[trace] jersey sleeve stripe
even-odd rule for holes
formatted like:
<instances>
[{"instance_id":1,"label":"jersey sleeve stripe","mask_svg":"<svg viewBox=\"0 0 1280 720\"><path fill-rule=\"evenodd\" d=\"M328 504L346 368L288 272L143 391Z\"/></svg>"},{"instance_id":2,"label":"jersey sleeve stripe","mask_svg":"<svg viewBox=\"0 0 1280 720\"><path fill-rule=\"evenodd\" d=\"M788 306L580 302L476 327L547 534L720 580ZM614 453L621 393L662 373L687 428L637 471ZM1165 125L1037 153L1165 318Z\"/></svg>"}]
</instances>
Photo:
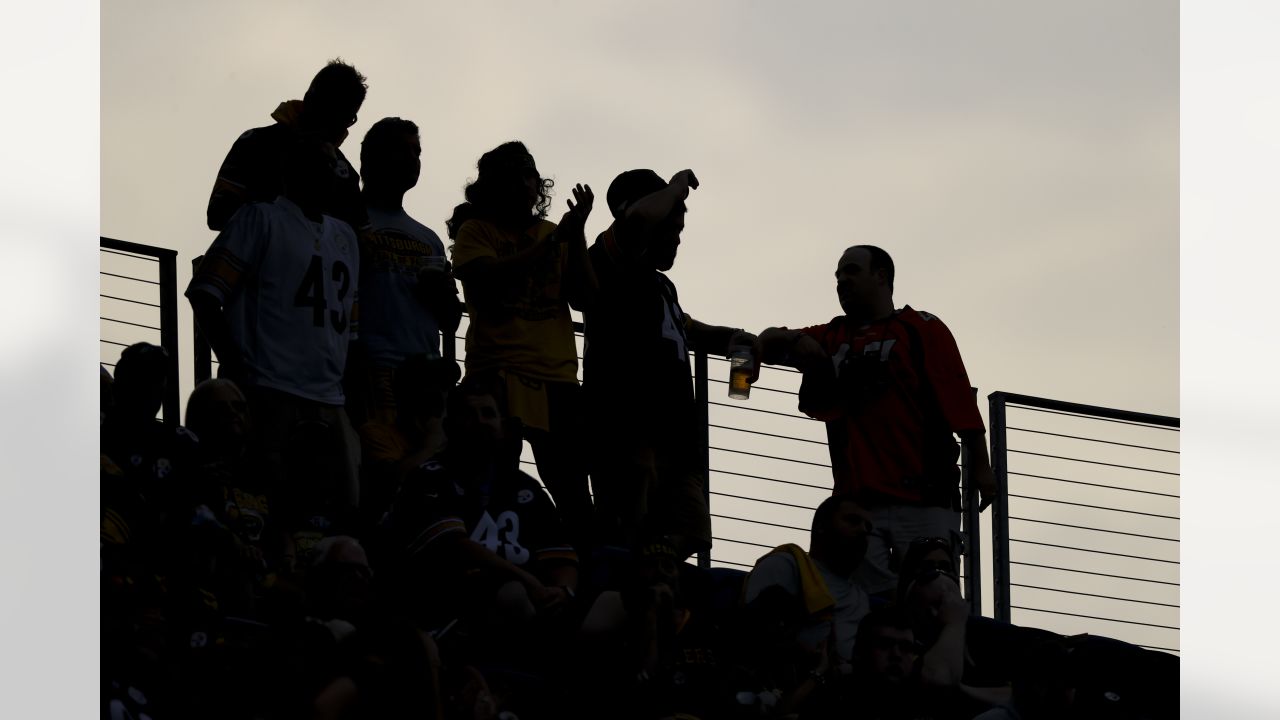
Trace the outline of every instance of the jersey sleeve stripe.
<instances>
[{"instance_id":1,"label":"jersey sleeve stripe","mask_svg":"<svg viewBox=\"0 0 1280 720\"><path fill-rule=\"evenodd\" d=\"M454 517L450 517L441 520L429 526L418 535L414 540L409 543L408 549L409 555L415 555L422 551L431 543L448 534L457 533L466 534L465 525L461 519Z\"/></svg>"},{"instance_id":2,"label":"jersey sleeve stripe","mask_svg":"<svg viewBox=\"0 0 1280 720\"><path fill-rule=\"evenodd\" d=\"M198 288L209 291L223 301L230 295L239 282L246 265L229 251L223 248L211 248L202 259L198 270L192 280L189 288Z\"/></svg>"}]
</instances>

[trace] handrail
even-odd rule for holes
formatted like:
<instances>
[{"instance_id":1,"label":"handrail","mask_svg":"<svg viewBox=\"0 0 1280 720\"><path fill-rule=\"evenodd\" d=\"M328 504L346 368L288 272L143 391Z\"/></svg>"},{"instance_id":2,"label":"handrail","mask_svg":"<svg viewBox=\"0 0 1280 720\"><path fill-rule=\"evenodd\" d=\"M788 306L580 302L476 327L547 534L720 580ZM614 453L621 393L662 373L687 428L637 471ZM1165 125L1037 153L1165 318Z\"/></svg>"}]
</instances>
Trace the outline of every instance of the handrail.
<instances>
[{"instance_id":1,"label":"handrail","mask_svg":"<svg viewBox=\"0 0 1280 720\"><path fill-rule=\"evenodd\" d=\"M180 408L176 258L178 253L174 250L114 239L100 236L100 249L117 254L125 253L156 261L158 265L158 278L154 284L158 285L159 303L159 322L160 344L168 353L168 382L162 404L162 418L166 424L176 426L179 422ZM135 323L107 317L103 319L121 324L148 327ZM125 279L143 279L129 277Z\"/></svg>"}]
</instances>

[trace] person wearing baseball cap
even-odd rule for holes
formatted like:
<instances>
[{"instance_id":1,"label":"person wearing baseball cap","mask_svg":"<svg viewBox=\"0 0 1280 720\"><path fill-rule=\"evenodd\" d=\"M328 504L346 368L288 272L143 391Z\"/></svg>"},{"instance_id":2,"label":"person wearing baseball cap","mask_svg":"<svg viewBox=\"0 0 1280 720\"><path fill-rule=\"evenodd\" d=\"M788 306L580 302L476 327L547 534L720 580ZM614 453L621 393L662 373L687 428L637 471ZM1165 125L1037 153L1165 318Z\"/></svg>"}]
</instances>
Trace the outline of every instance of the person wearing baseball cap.
<instances>
[{"instance_id":1,"label":"person wearing baseball cap","mask_svg":"<svg viewBox=\"0 0 1280 720\"><path fill-rule=\"evenodd\" d=\"M692 170L682 170L666 181L651 169L632 169L614 178L605 197L614 220L588 251L600 287L596 300L585 313L584 392L591 435L591 472L602 544L632 548L652 537L669 537L681 559L710 548L710 520L700 455L689 351L696 347L721 355L736 345L752 345L754 336L739 329L698 322L681 309L675 286L664 273L672 268L682 239L687 197L700 184Z\"/></svg>"}]
</instances>

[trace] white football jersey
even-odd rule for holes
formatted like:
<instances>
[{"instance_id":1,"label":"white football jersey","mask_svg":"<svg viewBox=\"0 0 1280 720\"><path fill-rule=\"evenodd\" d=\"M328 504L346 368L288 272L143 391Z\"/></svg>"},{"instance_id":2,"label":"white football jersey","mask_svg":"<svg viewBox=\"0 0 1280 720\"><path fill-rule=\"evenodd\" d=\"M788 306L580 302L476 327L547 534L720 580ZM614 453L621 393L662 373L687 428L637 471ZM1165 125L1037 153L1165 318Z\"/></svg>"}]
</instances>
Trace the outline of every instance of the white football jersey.
<instances>
[{"instance_id":1,"label":"white football jersey","mask_svg":"<svg viewBox=\"0 0 1280 720\"><path fill-rule=\"evenodd\" d=\"M241 348L249 382L326 404L341 405L345 401L342 382L349 340L357 333L359 254L355 233L348 224L325 215L319 224L308 219L294 203L281 196L272 203L250 203L239 209L212 244L190 286L215 296L222 304L235 342Z\"/></svg>"}]
</instances>

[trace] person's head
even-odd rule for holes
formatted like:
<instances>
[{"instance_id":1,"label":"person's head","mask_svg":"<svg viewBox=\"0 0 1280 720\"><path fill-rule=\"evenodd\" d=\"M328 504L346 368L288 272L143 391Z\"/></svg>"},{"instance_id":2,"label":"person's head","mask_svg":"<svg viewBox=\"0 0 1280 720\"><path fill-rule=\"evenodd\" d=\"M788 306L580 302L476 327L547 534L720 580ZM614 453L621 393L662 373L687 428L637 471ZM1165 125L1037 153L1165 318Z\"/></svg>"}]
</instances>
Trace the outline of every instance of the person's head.
<instances>
[{"instance_id":1,"label":"person's head","mask_svg":"<svg viewBox=\"0 0 1280 720\"><path fill-rule=\"evenodd\" d=\"M897 598L899 602L904 602L910 585L916 582L930 579L939 574L944 574L958 585L958 567L957 556L959 548L955 548L950 540L936 537L919 537L911 541L900 565L898 583Z\"/></svg>"},{"instance_id":2,"label":"person's head","mask_svg":"<svg viewBox=\"0 0 1280 720\"><path fill-rule=\"evenodd\" d=\"M855 245L845 250L841 256L835 273L839 302L846 315L855 319L871 319L878 309L886 303L892 308L893 285L895 272L892 258L881 248L870 245Z\"/></svg>"},{"instance_id":3,"label":"person's head","mask_svg":"<svg viewBox=\"0 0 1280 720\"><path fill-rule=\"evenodd\" d=\"M368 87L364 76L352 66L339 58L331 61L315 75L304 97L303 112L309 125L319 130L326 139L339 144L349 128L356 123L358 113L366 96Z\"/></svg>"},{"instance_id":4,"label":"person's head","mask_svg":"<svg viewBox=\"0 0 1280 720\"><path fill-rule=\"evenodd\" d=\"M915 664L921 653L921 649L915 638L909 617L898 605L885 605L871 611L859 623L854 646L854 661L860 666L858 670L869 680L897 684L906 682L912 675Z\"/></svg>"},{"instance_id":5,"label":"person's head","mask_svg":"<svg viewBox=\"0 0 1280 720\"><path fill-rule=\"evenodd\" d=\"M454 214L446 223L450 238L456 237L457 231L466 220L475 217L508 224L525 223L537 218L545 218L550 206L553 181L540 175L535 160L523 143L516 141L509 141L483 154L477 164L478 178L465 187L464 195L467 202L455 208Z\"/></svg>"},{"instance_id":6,"label":"person's head","mask_svg":"<svg viewBox=\"0 0 1280 720\"><path fill-rule=\"evenodd\" d=\"M366 188L373 187L402 193L417 185L421 170L421 144L418 126L411 121L396 117L387 117L376 122L367 132L361 144L360 159L361 165L360 172Z\"/></svg>"},{"instance_id":7,"label":"person's head","mask_svg":"<svg viewBox=\"0 0 1280 720\"><path fill-rule=\"evenodd\" d=\"M622 220L628 207L645 197L666 188L668 184L655 171L648 169L633 169L619 174L611 183L606 195L606 201L615 220ZM684 202L680 202L667 217L649 230L643 246L646 257L655 268L661 271L669 270L673 266L681 239L687 207Z\"/></svg>"},{"instance_id":8,"label":"person's head","mask_svg":"<svg viewBox=\"0 0 1280 720\"><path fill-rule=\"evenodd\" d=\"M822 502L815 511L811 527L810 554L819 559L851 570L859 564L865 555L872 526L870 515L849 494L832 495Z\"/></svg>"},{"instance_id":9,"label":"person's head","mask_svg":"<svg viewBox=\"0 0 1280 720\"><path fill-rule=\"evenodd\" d=\"M336 536L321 539L315 547L312 564L308 571L306 580L308 601L321 619L341 618L351 620L355 618L368 601L372 573L366 552L357 539L347 536Z\"/></svg>"},{"instance_id":10,"label":"person's head","mask_svg":"<svg viewBox=\"0 0 1280 720\"><path fill-rule=\"evenodd\" d=\"M170 378L171 364L168 352L162 347L143 342L131 345L124 349L117 363L112 391L115 410L131 419L142 420L154 418L160 410Z\"/></svg>"},{"instance_id":11,"label":"person's head","mask_svg":"<svg viewBox=\"0 0 1280 720\"><path fill-rule=\"evenodd\" d=\"M471 374L449 392L443 424L450 453L471 460L491 458L505 449L506 431L505 394L501 378L487 374Z\"/></svg>"},{"instance_id":12,"label":"person's head","mask_svg":"<svg viewBox=\"0 0 1280 720\"><path fill-rule=\"evenodd\" d=\"M397 410L397 417L406 419L413 418L440 417L444 414L444 395L459 380L460 372L456 361L444 358L429 358L425 353L408 356L395 371L392 384Z\"/></svg>"},{"instance_id":13,"label":"person's head","mask_svg":"<svg viewBox=\"0 0 1280 720\"><path fill-rule=\"evenodd\" d=\"M287 143L284 151L282 175L285 196L305 209L325 206L333 194L336 184L335 168L338 161L334 144L300 136Z\"/></svg>"},{"instance_id":14,"label":"person's head","mask_svg":"<svg viewBox=\"0 0 1280 720\"><path fill-rule=\"evenodd\" d=\"M212 448L216 452L234 451L243 447L249 431L249 418L246 398L235 383L229 380L216 378L207 380L197 385L188 398L184 425L198 437L203 447Z\"/></svg>"}]
</instances>

